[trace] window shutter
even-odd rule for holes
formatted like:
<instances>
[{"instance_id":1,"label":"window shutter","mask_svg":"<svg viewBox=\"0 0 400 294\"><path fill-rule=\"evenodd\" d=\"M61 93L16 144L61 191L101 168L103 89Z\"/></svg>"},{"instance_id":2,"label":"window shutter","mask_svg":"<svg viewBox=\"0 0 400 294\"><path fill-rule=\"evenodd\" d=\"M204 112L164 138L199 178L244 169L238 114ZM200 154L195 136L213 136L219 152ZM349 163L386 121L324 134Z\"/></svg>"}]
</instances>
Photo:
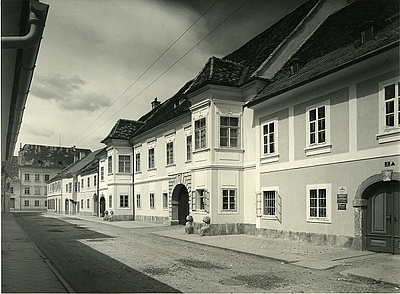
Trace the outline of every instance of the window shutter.
<instances>
[{"instance_id":1,"label":"window shutter","mask_svg":"<svg viewBox=\"0 0 400 294\"><path fill-rule=\"evenodd\" d=\"M205 201L205 209L204 207L205 212L209 213L210 203L210 193L206 190L204 191Z\"/></svg>"},{"instance_id":2,"label":"window shutter","mask_svg":"<svg viewBox=\"0 0 400 294\"><path fill-rule=\"evenodd\" d=\"M262 193L260 192L256 192L256 215L257 217L261 217L262 215Z\"/></svg>"},{"instance_id":3,"label":"window shutter","mask_svg":"<svg viewBox=\"0 0 400 294\"><path fill-rule=\"evenodd\" d=\"M275 209L276 216L280 223L282 223L282 199L277 190L276 192L275 190L276 194L276 211Z\"/></svg>"},{"instance_id":4,"label":"window shutter","mask_svg":"<svg viewBox=\"0 0 400 294\"><path fill-rule=\"evenodd\" d=\"M193 191L192 194L192 211L195 211L196 209L196 201L197 191Z\"/></svg>"}]
</instances>

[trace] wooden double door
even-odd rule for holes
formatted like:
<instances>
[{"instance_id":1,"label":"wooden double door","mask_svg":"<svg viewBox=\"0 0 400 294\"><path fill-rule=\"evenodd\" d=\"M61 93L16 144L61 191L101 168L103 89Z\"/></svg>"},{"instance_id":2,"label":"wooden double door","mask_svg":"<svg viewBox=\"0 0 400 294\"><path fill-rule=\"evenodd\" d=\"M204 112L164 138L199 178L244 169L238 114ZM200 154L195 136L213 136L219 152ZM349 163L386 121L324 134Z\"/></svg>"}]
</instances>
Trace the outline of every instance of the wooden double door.
<instances>
[{"instance_id":1,"label":"wooden double door","mask_svg":"<svg viewBox=\"0 0 400 294\"><path fill-rule=\"evenodd\" d=\"M368 200L367 213L367 249L373 251L393 253L396 254L400 254L400 210L400 182L395 181L391 182L383 182L375 184L370 188L366 195Z\"/></svg>"}]
</instances>

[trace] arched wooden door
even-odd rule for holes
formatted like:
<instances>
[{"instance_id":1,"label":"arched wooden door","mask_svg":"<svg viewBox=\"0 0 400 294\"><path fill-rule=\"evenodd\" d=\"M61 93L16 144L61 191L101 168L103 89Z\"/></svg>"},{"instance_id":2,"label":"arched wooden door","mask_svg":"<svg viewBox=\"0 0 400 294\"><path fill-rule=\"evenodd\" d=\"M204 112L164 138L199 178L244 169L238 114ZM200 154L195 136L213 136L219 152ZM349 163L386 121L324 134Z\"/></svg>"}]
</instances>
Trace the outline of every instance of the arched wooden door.
<instances>
[{"instance_id":1,"label":"arched wooden door","mask_svg":"<svg viewBox=\"0 0 400 294\"><path fill-rule=\"evenodd\" d=\"M100 199L100 217L104 217L105 208L106 204L105 202L105 198L102 196Z\"/></svg>"},{"instance_id":2,"label":"arched wooden door","mask_svg":"<svg viewBox=\"0 0 400 294\"><path fill-rule=\"evenodd\" d=\"M179 224L185 224L187 215L189 215L189 197L187 188L182 184L178 184L174 189L173 191L172 198L172 220L177 220Z\"/></svg>"},{"instance_id":3,"label":"arched wooden door","mask_svg":"<svg viewBox=\"0 0 400 294\"><path fill-rule=\"evenodd\" d=\"M372 251L385 252L399 254L400 252L400 199L400 182L393 181L391 182L382 182L372 185L366 192L367 194L365 198L368 200L367 211L367 249Z\"/></svg>"}]
</instances>

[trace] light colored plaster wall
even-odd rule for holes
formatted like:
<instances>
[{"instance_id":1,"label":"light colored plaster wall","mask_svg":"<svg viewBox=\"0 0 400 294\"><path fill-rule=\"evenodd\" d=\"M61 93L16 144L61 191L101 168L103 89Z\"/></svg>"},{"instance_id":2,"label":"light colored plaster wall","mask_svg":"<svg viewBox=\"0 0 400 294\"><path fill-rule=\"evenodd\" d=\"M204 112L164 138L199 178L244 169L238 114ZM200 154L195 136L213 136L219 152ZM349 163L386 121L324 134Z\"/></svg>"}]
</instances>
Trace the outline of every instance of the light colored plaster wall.
<instances>
[{"instance_id":1,"label":"light colored plaster wall","mask_svg":"<svg viewBox=\"0 0 400 294\"><path fill-rule=\"evenodd\" d=\"M260 176L261 187L265 187L274 186L279 187L279 193L282 198L282 224L275 220L261 220L261 227L263 228L304 232L321 233L349 236L354 236L354 216L352 204L356 190L363 181L372 175L380 173L384 168L385 161L391 161L395 162L395 171L399 171L400 160L398 156L390 156L379 158L355 161L351 162L341 162L313 167L295 169L291 169L266 173ZM331 184L331 223L317 223L307 222L307 203L306 184ZM338 210L337 203L338 188L343 186L347 187L348 197L347 210Z\"/></svg>"},{"instance_id":2,"label":"light colored plaster wall","mask_svg":"<svg viewBox=\"0 0 400 294\"><path fill-rule=\"evenodd\" d=\"M380 133L379 126L379 118L380 120L379 111L379 83L399 76L399 69L397 69L375 77L360 82L356 84L357 90L357 144L358 150L364 150L379 147L379 143L375 136Z\"/></svg>"}]
</instances>

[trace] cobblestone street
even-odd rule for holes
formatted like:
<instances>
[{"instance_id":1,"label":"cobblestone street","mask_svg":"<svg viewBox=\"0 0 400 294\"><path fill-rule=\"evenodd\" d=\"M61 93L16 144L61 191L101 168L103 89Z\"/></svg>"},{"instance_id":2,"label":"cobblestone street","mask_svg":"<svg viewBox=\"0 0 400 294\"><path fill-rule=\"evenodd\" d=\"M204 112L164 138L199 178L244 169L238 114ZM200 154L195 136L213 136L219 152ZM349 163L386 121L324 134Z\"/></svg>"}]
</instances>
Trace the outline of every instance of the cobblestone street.
<instances>
[{"instance_id":1,"label":"cobblestone street","mask_svg":"<svg viewBox=\"0 0 400 294\"><path fill-rule=\"evenodd\" d=\"M68 251L67 247L82 248L80 252L75 252L76 258L83 259L84 263L72 265L69 258L65 260L65 264L55 264L55 267L66 274L65 279L78 292L87 292L91 289L90 280L83 278L87 276L93 276L94 280L99 280L99 271L106 273L100 277L107 279L103 283L115 285L114 292L127 292L122 285L129 280L120 282L131 275L138 277L150 284L147 289L153 292L170 292L174 291L189 292L395 292L396 288L392 285L373 281L341 276L340 272L354 266L358 263L367 263L363 260L346 263L328 270L317 270L300 267L274 260L212 247L190 243L157 235L151 233L176 228L157 225L144 224L134 229L129 229L110 225L106 222L93 222L78 218L58 216L54 218L50 215L43 216L22 214L16 219L24 229L29 228L29 236L42 247L47 238L41 233L43 227L57 228L60 232L47 235L53 240L47 240L51 244L57 241L57 248L45 247L41 249L53 256L61 256ZM81 232L76 244L72 246L72 234L77 231ZM135 286L127 291L131 292L144 292ZM29 226L33 219L44 226ZM119 262L108 265L102 261L113 260ZM92 256L82 256L89 249ZM379 261L369 257L368 263ZM72 275L67 268L74 267ZM111 268L112 265L121 268Z\"/></svg>"}]
</instances>

